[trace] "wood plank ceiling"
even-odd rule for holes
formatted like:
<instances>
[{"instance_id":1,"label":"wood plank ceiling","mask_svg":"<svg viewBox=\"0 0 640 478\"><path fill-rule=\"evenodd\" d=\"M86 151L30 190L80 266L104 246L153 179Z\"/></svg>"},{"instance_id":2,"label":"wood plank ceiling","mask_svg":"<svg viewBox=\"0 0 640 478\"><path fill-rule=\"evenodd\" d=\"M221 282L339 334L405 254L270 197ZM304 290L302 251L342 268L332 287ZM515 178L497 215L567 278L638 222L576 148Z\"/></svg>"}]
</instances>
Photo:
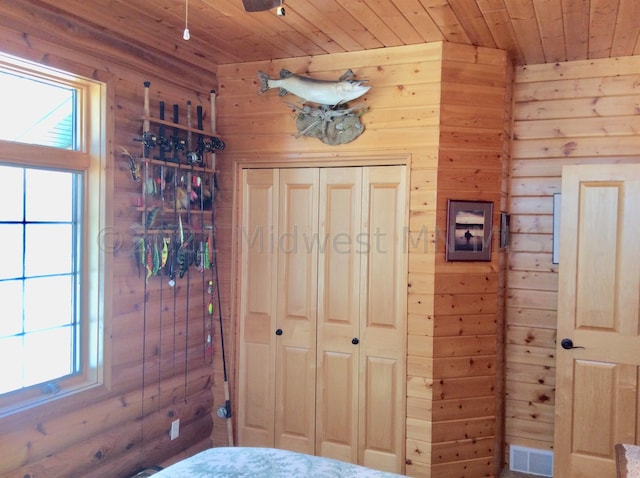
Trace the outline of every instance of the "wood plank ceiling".
<instances>
[{"instance_id":1,"label":"wood plank ceiling","mask_svg":"<svg viewBox=\"0 0 640 478\"><path fill-rule=\"evenodd\" d=\"M240 0L188 0L188 24L192 38L186 42L181 37L185 26L186 0L25 0L18 3L37 21L37 16L57 17L62 28L72 19L81 20L87 29L106 38L114 37L127 44L131 50L145 51L147 56L175 56L188 67L214 71L221 64L362 50L442 40L508 50L516 65L550 63L640 54L640 0L285 0L286 16L280 17L273 11L246 14Z\"/></svg>"}]
</instances>

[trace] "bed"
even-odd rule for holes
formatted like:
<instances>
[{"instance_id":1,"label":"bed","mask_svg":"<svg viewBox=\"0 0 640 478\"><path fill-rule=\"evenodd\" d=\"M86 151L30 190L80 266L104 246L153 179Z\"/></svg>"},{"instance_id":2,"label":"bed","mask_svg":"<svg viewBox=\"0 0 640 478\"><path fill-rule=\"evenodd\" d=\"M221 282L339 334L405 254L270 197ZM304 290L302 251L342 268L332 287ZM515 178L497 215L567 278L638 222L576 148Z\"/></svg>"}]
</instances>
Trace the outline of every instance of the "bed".
<instances>
[{"instance_id":1,"label":"bed","mask_svg":"<svg viewBox=\"0 0 640 478\"><path fill-rule=\"evenodd\" d=\"M615 445L615 455L617 478L640 478L640 446L632 444L621 444L619 443Z\"/></svg>"},{"instance_id":2,"label":"bed","mask_svg":"<svg viewBox=\"0 0 640 478\"><path fill-rule=\"evenodd\" d=\"M361 466L332 459L298 453L279 449L251 447L221 447L208 449L172 465L153 475L156 478L191 478L208 477L231 478L281 478L302 477L325 478L398 478L402 475L375 470Z\"/></svg>"}]
</instances>

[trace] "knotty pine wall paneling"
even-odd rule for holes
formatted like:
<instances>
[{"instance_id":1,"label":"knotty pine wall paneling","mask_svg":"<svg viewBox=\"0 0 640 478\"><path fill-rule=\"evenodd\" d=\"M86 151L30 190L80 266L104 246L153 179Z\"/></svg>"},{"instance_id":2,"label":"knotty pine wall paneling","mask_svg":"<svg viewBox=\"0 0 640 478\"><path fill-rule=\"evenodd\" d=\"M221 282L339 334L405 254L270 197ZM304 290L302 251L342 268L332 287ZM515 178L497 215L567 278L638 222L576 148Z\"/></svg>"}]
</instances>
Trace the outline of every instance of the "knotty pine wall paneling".
<instances>
[{"instance_id":1,"label":"knotty pine wall paneling","mask_svg":"<svg viewBox=\"0 0 640 478\"><path fill-rule=\"evenodd\" d=\"M489 55L475 60L468 57L470 53L453 44L446 44L443 66L440 154L438 164L438 191L437 206L438 228L444 231L446 227L447 199L493 201L491 261L485 262L445 262L443 254L438 254L435 263L435 275L433 328L437 333L433 340L433 448L439 451L463 447L467 452L455 458L439 456L433 467L435 476L462 476L468 473L474 476L497 476L501 470L502 411L500 397L501 331L504 294L504 274L505 252L499 248L500 214L506 207L506 180L503 167L508 160L510 77L508 59L505 55ZM439 241L440 251L444 252L444 242Z\"/></svg>"},{"instance_id":2,"label":"knotty pine wall paneling","mask_svg":"<svg viewBox=\"0 0 640 478\"><path fill-rule=\"evenodd\" d=\"M113 296L109 299L113 316L106 326L109 357L107 392L81 403L60 400L50 407L33 409L19 415L0 417L0 477L96 476L126 477L145 466L163 464L209 447L212 434L225 423L214 415L216 406L224 403L217 326L214 330L214 368L204 356L203 317L203 292L208 279L191 270L190 301L186 300L185 279L177 279L175 303L165 277L150 277L145 293L144 273L137 274L131 225L140 222L140 213L134 209L141 185L131 180L127 160L120 155L121 145L139 155L142 147L132 139L142 135L143 81L151 81L151 111L157 115L158 101L181 105L181 117L185 118L187 100L204 107L207 126L210 107L210 89L216 88L214 71L193 71L189 78L176 74L183 69L166 58L154 61L143 51L64 18L41 14L36 6L25 7L15 1L4 5L0 21L0 51L108 83L111 100L107 116L113 135L107 139L109 156L108 167L113 177L113 195L107 199L112 217L109 235L114 241L107 253L113 254L113 270L107 271L112 283ZM169 441L170 423L180 417L180 437ZM224 304L226 326L229 304ZM147 310L145 327L143 313L145 302Z\"/></svg>"},{"instance_id":3,"label":"knotty pine wall paneling","mask_svg":"<svg viewBox=\"0 0 640 478\"><path fill-rule=\"evenodd\" d=\"M514 132L509 207L512 213L512 238L507 279L506 320L506 454L510 444L546 450L553 450L558 270L561 264L552 264L552 241L553 193L561 193L561 173L563 165L570 164L640 162L640 57L622 57L616 58L519 67L515 71L514 108Z\"/></svg>"},{"instance_id":4,"label":"knotty pine wall paneling","mask_svg":"<svg viewBox=\"0 0 640 478\"><path fill-rule=\"evenodd\" d=\"M217 111L218 129L228 146L219 156L223 202L220 216L226 219L220 234L225 258L221 270L234 271L234 244L243 238L225 223L238 215L229 199L238 193L234 177L242 164L284 167L288 164L334 165L405 160L410 167L409 227L406 235L408 256L407 299L407 362L406 473L412 476L457 476L463 469L475 476L493 476L501 459L495 460L496 446L503 448L497 398L499 322L504 276L501 271L504 260L494 237L494 253L489 263L445 263L442 235L446 226L446 199L485 199L495 201L493 225L497 232L499 213L506 203L503 162L506 142L508 61L503 51L437 43L343 54L225 65L218 68L219 92ZM279 97L274 90L258 96L257 70L276 77L281 68L316 78L336 79L350 67L358 79L368 79L372 88L362 99L370 109L361 117L366 129L353 143L330 147L313 138L296 138L294 110L285 103L296 103L295 96ZM232 281L223 294L233 297L238 288ZM234 377L243 372L236 369L233 351ZM214 437L214 443L222 444L221 437Z\"/></svg>"}]
</instances>

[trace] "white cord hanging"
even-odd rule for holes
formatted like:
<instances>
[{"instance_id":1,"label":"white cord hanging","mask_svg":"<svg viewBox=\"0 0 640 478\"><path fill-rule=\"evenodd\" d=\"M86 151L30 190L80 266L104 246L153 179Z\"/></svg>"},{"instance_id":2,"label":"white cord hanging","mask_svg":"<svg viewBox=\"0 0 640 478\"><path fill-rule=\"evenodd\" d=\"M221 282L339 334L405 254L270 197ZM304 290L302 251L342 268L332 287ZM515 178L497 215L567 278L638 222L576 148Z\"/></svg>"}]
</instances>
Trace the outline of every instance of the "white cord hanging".
<instances>
[{"instance_id":1,"label":"white cord hanging","mask_svg":"<svg viewBox=\"0 0 640 478\"><path fill-rule=\"evenodd\" d=\"M190 33L188 27L188 0L185 0L185 28L183 34L183 39L187 42L190 38Z\"/></svg>"}]
</instances>

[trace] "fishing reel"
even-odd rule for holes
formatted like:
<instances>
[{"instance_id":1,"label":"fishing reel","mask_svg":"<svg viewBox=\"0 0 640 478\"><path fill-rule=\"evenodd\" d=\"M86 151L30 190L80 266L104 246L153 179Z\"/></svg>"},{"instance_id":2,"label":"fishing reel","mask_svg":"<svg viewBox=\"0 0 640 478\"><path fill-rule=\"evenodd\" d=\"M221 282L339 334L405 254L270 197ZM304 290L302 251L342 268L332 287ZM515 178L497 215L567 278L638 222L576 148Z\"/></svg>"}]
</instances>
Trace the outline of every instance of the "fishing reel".
<instances>
[{"instance_id":1,"label":"fishing reel","mask_svg":"<svg viewBox=\"0 0 640 478\"><path fill-rule=\"evenodd\" d=\"M186 153L187 162L190 164L201 164L203 161L203 155L207 152L211 153L217 151L225 149L225 143L219 138L215 137L211 137L209 141L199 141L196 150Z\"/></svg>"},{"instance_id":2,"label":"fishing reel","mask_svg":"<svg viewBox=\"0 0 640 478\"><path fill-rule=\"evenodd\" d=\"M193 165L201 164L203 159L202 154L197 151L191 151L186 153L186 157L187 161L188 164Z\"/></svg>"},{"instance_id":3,"label":"fishing reel","mask_svg":"<svg viewBox=\"0 0 640 478\"><path fill-rule=\"evenodd\" d=\"M196 150L201 154L205 152L214 152L220 150L224 150L226 144L219 138L215 137L211 137L210 141L206 141L202 140L198 141L198 145Z\"/></svg>"},{"instance_id":4,"label":"fishing reel","mask_svg":"<svg viewBox=\"0 0 640 478\"><path fill-rule=\"evenodd\" d=\"M180 152L185 150L186 148L186 140L177 136L173 136L171 139L171 143L172 149L175 152Z\"/></svg>"},{"instance_id":5,"label":"fishing reel","mask_svg":"<svg viewBox=\"0 0 640 478\"><path fill-rule=\"evenodd\" d=\"M138 141L143 143L143 145L147 148L154 148L158 143L158 139L156 135L150 132L143 132L142 137L140 138L134 138L134 141Z\"/></svg>"},{"instance_id":6,"label":"fishing reel","mask_svg":"<svg viewBox=\"0 0 640 478\"><path fill-rule=\"evenodd\" d=\"M209 152L213 152L218 150L224 150L225 149L225 145L224 141L219 138L215 137L211 137L209 142L204 142L204 151Z\"/></svg>"},{"instance_id":7,"label":"fishing reel","mask_svg":"<svg viewBox=\"0 0 640 478\"><path fill-rule=\"evenodd\" d=\"M161 153L165 153L172 152L174 149L172 138L168 138L161 136L157 138L156 139L155 143L157 147L158 146Z\"/></svg>"}]
</instances>

